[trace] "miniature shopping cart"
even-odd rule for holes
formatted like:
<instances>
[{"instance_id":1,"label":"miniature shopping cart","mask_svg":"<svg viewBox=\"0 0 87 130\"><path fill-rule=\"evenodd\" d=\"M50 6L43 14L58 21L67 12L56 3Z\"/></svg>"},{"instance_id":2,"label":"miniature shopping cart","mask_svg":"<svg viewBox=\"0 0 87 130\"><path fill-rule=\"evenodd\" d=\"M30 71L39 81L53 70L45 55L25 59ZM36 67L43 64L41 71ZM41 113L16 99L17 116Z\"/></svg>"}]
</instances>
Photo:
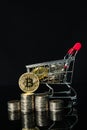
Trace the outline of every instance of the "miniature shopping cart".
<instances>
[{"instance_id":1,"label":"miniature shopping cart","mask_svg":"<svg viewBox=\"0 0 87 130\"><path fill-rule=\"evenodd\" d=\"M79 43L77 43L71 48L69 50L66 55L65 55L63 59L59 60L51 61L40 63L30 65L26 65L27 72L36 72L36 75L38 71L40 78L40 84L44 84L48 87L50 92L51 92L51 98L55 98L54 94L55 96L56 94L56 98L71 98L71 100L75 100L77 98L77 94L75 90L70 85L72 82L74 67L75 60L77 52L79 51L81 47L81 43L77 42ZM55 91L53 86L57 86L57 88L59 88L58 86L64 86L62 85L66 85L67 89L68 90L57 91L58 89L56 91ZM59 93L59 97L58 95Z\"/></svg>"}]
</instances>

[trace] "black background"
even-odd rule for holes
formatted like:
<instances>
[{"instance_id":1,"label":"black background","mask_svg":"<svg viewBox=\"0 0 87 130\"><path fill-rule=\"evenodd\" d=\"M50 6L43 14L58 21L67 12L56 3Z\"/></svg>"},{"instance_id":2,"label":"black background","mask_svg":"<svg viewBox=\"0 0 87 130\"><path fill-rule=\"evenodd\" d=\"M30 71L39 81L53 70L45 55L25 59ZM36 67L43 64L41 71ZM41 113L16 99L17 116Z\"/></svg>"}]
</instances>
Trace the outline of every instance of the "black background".
<instances>
[{"instance_id":1,"label":"black background","mask_svg":"<svg viewBox=\"0 0 87 130\"><path fill-rule=\"evenodd\" d=\"M72 85L76 90L78 94L78 111L80 118L77 126L76 129L83 128L87 128L85 121L86 113L86 97L87 99L86 92L87 88L86 84L87 60L86 56L87 46L87 18L86 7L82 6L82 4L70 4L70 6L66 6L61 4L56 8L48 6L47 8L33 7L33 8L28 6L27 3L12 3L8 2L7 17L7 21L6 21L8 29L8 42L6 38L6 44L2 44L0 54L1 59L0 66L1 70L0 75L0 88L1 86L0 92L1 100L0 98L1 114L1 118L2 124L7 124L6 120L4 117L7 115L6 110L6 105L7 101L12 99L19 98L21 91L19 88L18 84L18 80L21 74L25 72L26 72L26 70L25 65L47 61L54 60L63 59L63 58L66 54L69 48L70 48L77 42L81 42L82 46L81 50L78 53L76 57L73 79Z\"/></svg>"}]
</instances>

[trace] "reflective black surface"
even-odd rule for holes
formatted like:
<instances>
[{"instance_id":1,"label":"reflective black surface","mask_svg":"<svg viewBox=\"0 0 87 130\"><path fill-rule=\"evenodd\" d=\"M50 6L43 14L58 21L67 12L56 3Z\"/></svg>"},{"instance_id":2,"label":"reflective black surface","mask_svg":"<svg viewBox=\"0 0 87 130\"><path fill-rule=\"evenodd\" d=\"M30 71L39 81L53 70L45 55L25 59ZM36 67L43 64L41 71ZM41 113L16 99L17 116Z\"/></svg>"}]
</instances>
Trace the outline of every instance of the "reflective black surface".
<instances>
[{"instance_id":1,"label":"reflective black surface","mask_svg":"<svg viewBox=\"0 0 87 130\"><path fill-rule=\"evenodd\" d=\"M14 122L14 125L16 121L18 123L19 121L19 125L21 129L25 128L29 129L30 128L34 129L34 128L38 127L38 129L50 129L48 130L57 129L72 129L78 121L78 117L76 109L73 109L71 113L72 114L66 114L65 116L61 114L63 113L59 112L55 114L55 112L52 116L51 113L52 115L51 111L50 113L47 111L42 111L44 112L39 111L26 114L20 113L22 114L18 113L20 114L16 113L8 113L8 120L9 124L12 122Z\"/></svg>"},{"instance_id":2,"label":"reflective black surface","mask_svg":"<svg viewBox=\"0 0 87 130\"><path fill-rule=\"evenodd\" d=\"M0 123L1 121L0 128L3 129L7 129L12 130L10 129L17 130L22 130L24 128L31 128L35 128L35 130L52 130L67 129L77 130L81 128L87 128L86 123L86 107L87 109L86 102L86 97L85 92L80 92L80 89L78 89L78 95L77 104L74 106L70 108L65 110L66 111L56 113L54 112L46 111L40 112L42 111L34 111L30 113L26 114L22 114L21 112L12 113L12 112L9 113L7 109L7 104L8 100L19 99L20 99L21 90L20 90L18 86L14 87L10 86L11 87L1 86L0 97ZM78 86L78 87L80 86L81 89L81 85Z\"/></svg>"}]
</instances>

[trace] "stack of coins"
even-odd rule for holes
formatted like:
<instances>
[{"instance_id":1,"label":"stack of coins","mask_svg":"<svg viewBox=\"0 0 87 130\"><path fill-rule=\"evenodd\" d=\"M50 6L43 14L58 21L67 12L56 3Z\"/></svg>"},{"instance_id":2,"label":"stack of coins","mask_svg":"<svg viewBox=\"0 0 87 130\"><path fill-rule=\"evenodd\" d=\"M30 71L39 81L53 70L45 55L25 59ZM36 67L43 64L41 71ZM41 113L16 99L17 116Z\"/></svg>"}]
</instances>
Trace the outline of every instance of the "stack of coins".
<instances>
[{"instance_id":1,"label":"stack of coins","mask_svg":"<svg viewBox=\"0 0 87 130\"><path fill-rule=\"evenodd\" d=\"M8 116L9 120L16 120L20 119L20 108L21 110L20 105L20 101L18 100L11 100L7 102L8 108Z\"/></svg>"},{"instance_id":2,"label":"stack of coins","mask_svg":"<svg viewBox=\"0 0 87 130\"><path fill-rule=\"evenodd\" d=\"M20 111L20 101L18 100L11 100L7 102L8 107L8 111L12 112L16 111Z\"/></svg>"},{"instance_id":3,"label":"stack of coins","mask_svg":"<svg viewBox=\"0 0 87 130\"><path fill-rule=\"evenodd\" d=\"M34 109L34 93L22 93L21 96L21 112L27 114L25 113L29 113L33 111Z\"/></svg>"},{"instance_id":4,"label":"stack of coins","mask_svg":"<svg viewBox=\"0 0 87 130\"><path fill-rule=\"evenodd\" d=\"M48 109L48 94L46 93L37 93L39 94L35 94L35 110L38 111L47 111Z\"/></svg>"},{"instance_id":5,"label":"stack of coins","mask_svg":"<svg viewBox=\"0 0 87 130\"><path fill-rule=\"evenodd\" d=\"M11 100L7 102L8 107L8 111L12 112L15 111L20 111L20 101L18 100Z\"/></svg>"},{"instance_id":6,"label":"stack of coins","mask_svg":"<svg viewBox=\"0 0 87 130\"><path fill-rule=\"evenodd\" d=\"M64 101L61 99L53 99L55 100L50 100L49 104L50 110L51 111L59 111L64 108Z\"/></svg>"},{"instance_id":7,"label":"stack of coins","mask_svg":"<svg viewBox=\"0 0 87 130\"><path fill-rule=\"evenodd\" d=\"M64 105L64 101L61 99L56 99L54 100L50 100L49 102L50 116L51 120L55 121L59 121L63 119Z\"/></svg>"}]
</instances>

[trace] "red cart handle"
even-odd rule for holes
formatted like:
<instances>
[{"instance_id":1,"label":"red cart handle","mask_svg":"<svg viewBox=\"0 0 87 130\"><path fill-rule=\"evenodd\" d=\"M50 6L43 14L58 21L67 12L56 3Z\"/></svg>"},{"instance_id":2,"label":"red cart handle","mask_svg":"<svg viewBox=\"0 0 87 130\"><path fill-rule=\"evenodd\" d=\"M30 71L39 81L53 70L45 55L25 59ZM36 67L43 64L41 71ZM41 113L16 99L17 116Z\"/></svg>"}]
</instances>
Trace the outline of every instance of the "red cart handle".
<instances>
[{"instance_id":1,"label":"red cart handle","mask_svg":"<svg viewBox=\"0 0 87 130\"><path fill-rule=\"evenodd\" d=\"M73 53L80 50L82 46L80 42L79 42L75 43L75 45L73 47L69 49L68 54L73 55Z\"/></svg>"}]
</instances>

